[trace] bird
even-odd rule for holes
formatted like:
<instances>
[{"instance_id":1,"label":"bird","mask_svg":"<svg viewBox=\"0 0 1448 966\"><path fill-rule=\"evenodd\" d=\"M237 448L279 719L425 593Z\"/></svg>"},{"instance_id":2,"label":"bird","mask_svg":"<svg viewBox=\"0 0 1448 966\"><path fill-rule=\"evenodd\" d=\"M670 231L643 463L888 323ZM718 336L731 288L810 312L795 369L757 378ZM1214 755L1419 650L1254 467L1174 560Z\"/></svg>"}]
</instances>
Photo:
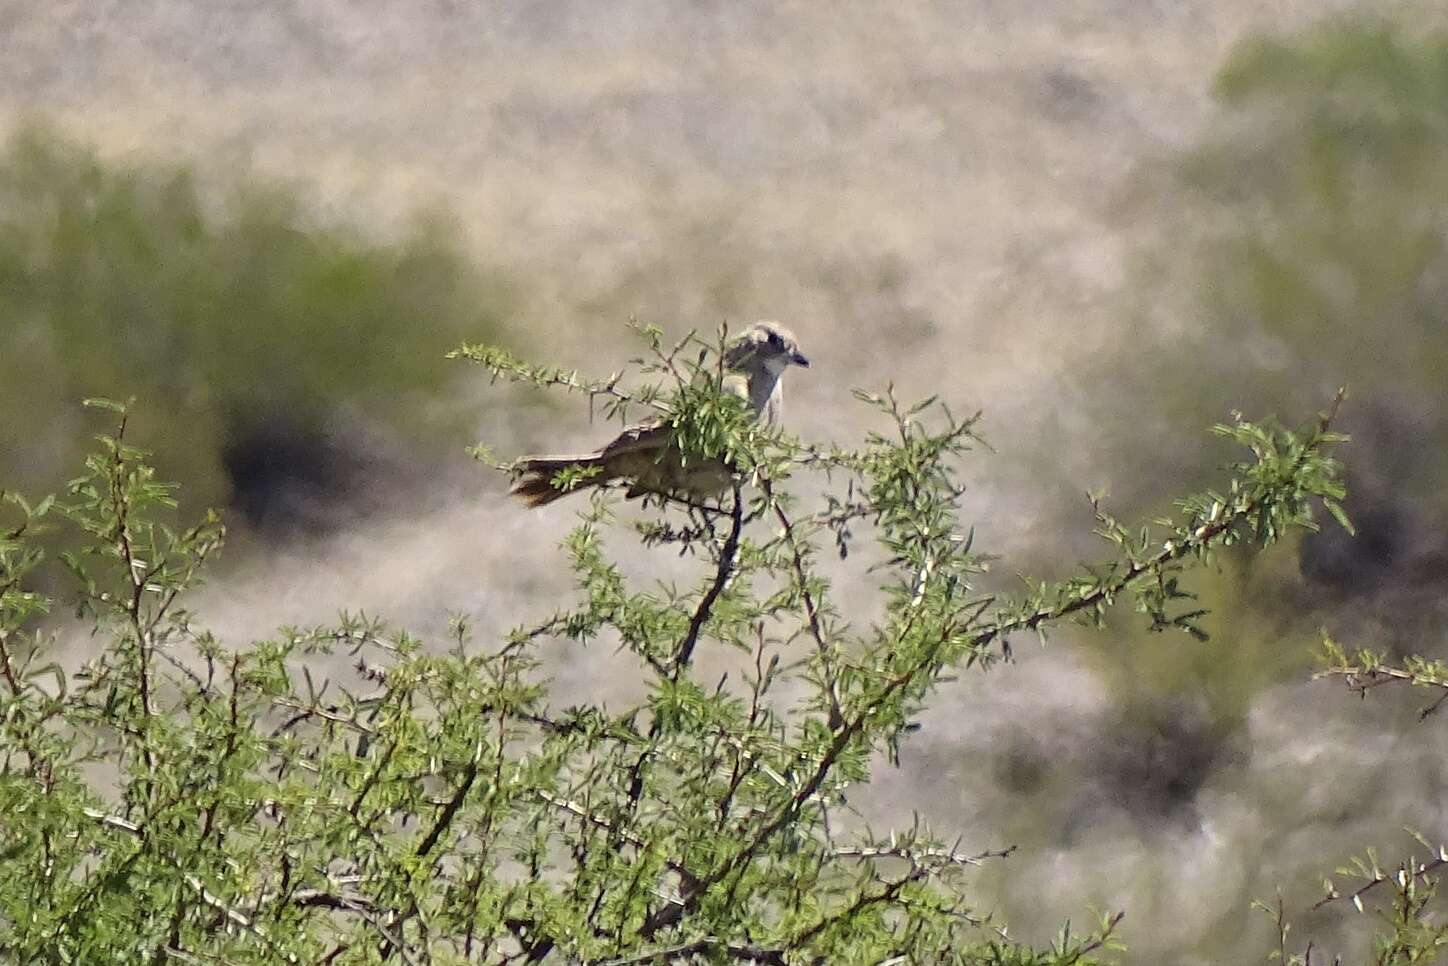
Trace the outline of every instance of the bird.
<instances>
[{"instance_id":1,"label":"bird","mask_svg":"<svg viewBox=\"0 0 1448 966\"><path fill-rule=\"evenodd\" d=\"M660 418L628 428L603 447L585 454L525 456L515 461L512 468L516 478L510 492L531 508L547 505L573 492L622 480L628 483L627 497L654 494L706 498L726 490L732 478L732 469L720 459L686 459L673 442L671 426ZM791 366L810 367L792 332L776 321L759 321L726 344L722 359L725 375L722 388L743 398L758 420L771 426L780 420L782 412L782 375ZM581 478L573 488L564 489L554 482L561 471L575 467L596 472Z\"/></svg>"}]
</instances>

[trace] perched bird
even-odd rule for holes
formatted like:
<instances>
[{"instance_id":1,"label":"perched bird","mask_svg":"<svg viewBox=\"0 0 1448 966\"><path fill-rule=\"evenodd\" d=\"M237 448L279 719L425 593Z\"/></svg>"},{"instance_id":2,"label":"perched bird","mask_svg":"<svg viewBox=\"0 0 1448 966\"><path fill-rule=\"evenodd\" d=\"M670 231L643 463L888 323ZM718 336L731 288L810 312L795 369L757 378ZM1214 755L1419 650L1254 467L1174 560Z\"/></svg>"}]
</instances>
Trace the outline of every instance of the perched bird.
<instances>
[{"instance_id":1,"label":"perched bird","mask_svg":"<svg viewBox=\"0 0 1448 966\"><path fill-rule=\"evenodd\" d=\"M659 419L627 429L602 448L587 454L522 457L513 465L517 478L511 490L531 507L546 505L571 492L620 480L629 482L628 497L651 493L706 497L716 495L729 485L732 470L720 460L685 459L672 442L670 427ZM759 419L772 424L780 419L782 404L782 374L790 365L810 366L791 332L776 322L761 320L729 343L723 356L725 390L742 396ZM569 491L553 485L557 473L572 466L598 470Z\"/></svg>"}]
</instances>

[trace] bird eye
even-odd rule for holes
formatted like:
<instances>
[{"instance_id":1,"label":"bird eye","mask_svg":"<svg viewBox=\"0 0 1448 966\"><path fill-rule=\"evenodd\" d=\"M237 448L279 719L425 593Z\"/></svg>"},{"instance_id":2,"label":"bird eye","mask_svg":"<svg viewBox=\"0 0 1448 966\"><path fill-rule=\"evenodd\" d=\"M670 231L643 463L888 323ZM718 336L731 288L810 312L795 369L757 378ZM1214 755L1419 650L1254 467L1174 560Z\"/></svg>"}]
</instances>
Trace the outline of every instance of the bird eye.
<instances>
[{"instance_id":1,"label":"bird eye","mask_svg":"<svg viewBox=\"0 0 1448 966\"><path fill-rule=\"evenodd\" d=\"M771 346L778 348L782 346L782 340L780 336L777 332L770 332L768 335L768 341Z\"/></svg>"}]
</instances>

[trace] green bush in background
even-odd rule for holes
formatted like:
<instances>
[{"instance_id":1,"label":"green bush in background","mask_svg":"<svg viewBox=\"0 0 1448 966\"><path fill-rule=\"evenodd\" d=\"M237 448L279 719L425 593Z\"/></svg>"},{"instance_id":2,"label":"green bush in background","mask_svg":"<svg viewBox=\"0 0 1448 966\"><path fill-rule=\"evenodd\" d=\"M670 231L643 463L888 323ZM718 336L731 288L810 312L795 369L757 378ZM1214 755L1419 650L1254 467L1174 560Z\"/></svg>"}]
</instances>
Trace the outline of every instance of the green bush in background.
<instances>
[{"instance_id":1,"label":"green bush in background","mask_svg":"<svg viewBox=\"0 0 1448 966\"><path fill-rule=\"evenodd\" d=\"M1358 415L1354 438L1372 443L1368 419L1402 422L1411 415L1440 437L1445 428L1437 414L1448 411L1448 240L1443 217L1448 197L1448 35L1420 35L1381 24L1339 21L1288 37L1255 39L1238 46L1219 74L1215 88L1219 109L1198 143L1146 185L1146 211L1163 226L1148 246L1134 292L1139 316L1119 359L1110 361L1129 381L1115 396L1129 406L1145 395L1164 408L1156 432L1167 439L1199 419L1202 406L1264 405L1289 411L1348 381ZM1399 474L1398 499L1436 497L1441 458L1426 453L1413 473ZM1196 476L1201 455L1184 454L1181 476ZM1359 463L1360 472L1377 469L1377 460Z\"/></svg>"},{"instance_id":2,"label":"green bush in background","mask_svg":"<svg viewBox=\"0 0 1448 966\"><path fill-rule=\"evenodd\" d=\"M1210 317L1237 333L1258 325L1286 345L1299 362L1298 377L1335 379L1348 367L1365 388L1396 387L1442 403L1448 390L1448 339L1443 334L1448 282L1443 215L1448 191L1448 35L1421 39L1380 27L1333 25L1290 40L1261 40L1237 50L1217 79L1217 96L1234 122L1193 156L1184 170L1188 181L1238 215L1210 240L1214 284L1203 289Z\"/></svg>"},{"instance_id":3,"label":"green bush in background","mask_svg":"<svg viewBox=\"0 0 1448 966\"><path fill-rule=\"evenodd\" d=\"M1213 882L1213 888L1261 899L1286 889L1288 907L1312 905L1302 888L1369 843L1386 856L1400 855L1405 823L1439 837L1433 810L1406 804L1439 798L1440 770L1316 751L1324 736L1354 720L1361 747L1430 741L1410 711L1387 702L1323 707L1321 725L1280 739L1286 705L1319 699L1306 685L1324 626L1345 641L1377 648L1384 664L1412 669L1408 654L1441 660L1448 623L1448 505L1442 483L1448 467L1448 230L1448 37L1404 26L1340 19L1302 32L1246 41L1233 52L1215 82L1217 106L1194 145L1156 165L1145 165L1120 210L1124 235L1140 241L1121 300L1112 310L1117 349L1080 363L1078 397L1090 400L1090 437L1063 435L1050 454L1091 441L1109 506L1144 517L1169 511L1160 494L1207 474L1224 456L1190 434L1206 413L1297 412L1345 383L1350 394L1341 425L1353 438L1343 449L1355 539L1336 528L1295 536L1260 556L1226 553L1194 583L1212 640L1163 642L1120 620L1109 635L1081 635L1076 653L1109 686L1111 713L1083 761L1051 759L1022 734L1021 753L1002 748L996 768L1034 776L1011 801L1012 837L1055 837L1068 855L1091 855L1082 824L1122 822L1124 852L1137 858L1130 905L1140 922L1173 923L1180 914L1174 846L1207 827L1253 857ZM1190 951L1158 941L1159 961L1244 962L1256 960L1263 925L1223 902L1195 933ZM1298 929L1278 960L1304 962L1302 932L1319 939L1314 963L1324 963L1324 910L1291 916ZM1023 890L1004 904L1019 917L1038 899ZM1298 787L1308 773L1333 776L1313 795ZM1233 818L1236 803L1246 803L1251 821ZM1428 961L1386 956L1349 962ZM1114 882L1086 895L1115 895ZM1314 764L1295 771L1292 756ZM1279 775L1262 763L1283 761Z\"/></svg>"},{"instance_id":4,"label":"green bush in background","mask_svg":"<svg viewBox=\"0 0 1448 966\"><path fill-rule=\"evenodd\" d=\"M1201 588L1217 617L1208 624L1218 643L1211 649L1156 650L1143 668L1136 641L1127 640L1101 660L1136 700L1144 691L1206 700L1212 717L1233 726L1263 688L1292 679L1308 666L1319 623L1346 605L1368 623L1380 605L1414 634L1440 626L1401 620L1404 613L1425 614L1422 587L1448 576L1448 541L1441 537L1448 510L1440 485L1448 460L1448 238L1443 217L1448 200L1448 36L1344 18L1292 35L1248 39L1231 54L1215 81L1218 109L1194 146L1144 174L1134 204L1150 224L1129 292L1119 350L1080 372L1106 443L1113 451L1112 504L1149 513L1164 481L1177 485L1206 473L1219 457L1210 449L1181 443L1203 412L1225 413L1237 405L1257 411L1293 412L1345 384L1353 401L1343 426L1353 436L1350 515L1360 530L1356 541L1339 532L1310 535L1267 558L1230 560L1220 579ZM1137 417L1145 402L1154 414L1145 424Z\"/></svg>"},{"instance_id":5,"label":"green bush in background","mask_svg":"<svg viewBox=\"0 0 1448 966\"><path fill-rule=\"evenodd\" d=\"M117 165L37 127L15 135L0 156L0 474L29 487L53 487L90 440L75 400L95 395L144 399L143 443L156 450L199 501L261 510L266 488L293 473L320 487L345 484L345 464L366 462L366 453L348 453L347 430L369 422L422 439L438 429L449 387L436 362L460 337L494 332L507 295L499 280L474 267L454 235L438 220L423 222L400 241L376 241L314 217L298 194L283 186L205 180L187 167L161 164Z\"/></svg>"}]
</instances>

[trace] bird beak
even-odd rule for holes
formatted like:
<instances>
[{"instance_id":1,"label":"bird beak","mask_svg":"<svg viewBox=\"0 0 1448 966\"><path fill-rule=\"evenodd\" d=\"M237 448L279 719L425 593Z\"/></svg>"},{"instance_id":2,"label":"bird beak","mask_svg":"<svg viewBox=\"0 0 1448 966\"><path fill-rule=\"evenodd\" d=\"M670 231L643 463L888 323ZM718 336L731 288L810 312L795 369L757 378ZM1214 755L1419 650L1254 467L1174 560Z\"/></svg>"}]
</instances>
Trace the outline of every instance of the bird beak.
<instances>
[{"instance_id":1,"label":"bird beak","mask_svg":"<svg viewBox=\"0 0 1448 966\"><path fill-rule=\"evenodd\" d=\"M808 358L798 351L794 351L790 357L790 361L794 364L803 367L809 367L810 365Z\"/></svg>"}]
</instances>

